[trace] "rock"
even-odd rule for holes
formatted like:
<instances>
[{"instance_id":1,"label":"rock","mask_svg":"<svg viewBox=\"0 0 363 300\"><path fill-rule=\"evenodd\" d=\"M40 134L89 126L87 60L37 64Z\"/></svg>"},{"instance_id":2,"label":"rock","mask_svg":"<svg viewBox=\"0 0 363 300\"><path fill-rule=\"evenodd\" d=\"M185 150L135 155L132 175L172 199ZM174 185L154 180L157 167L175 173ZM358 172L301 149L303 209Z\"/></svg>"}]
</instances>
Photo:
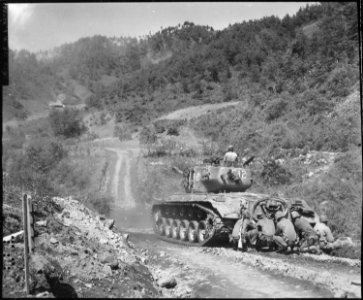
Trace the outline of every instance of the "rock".
<instances>
[{"instance_id":1,"label":"rock","mask_svg":"<svg viewBox=\"0 0 363 300\"><path fill-rule=\"evenodd\" d=\"M148 259L144 257L143 258L142 256L141 261L143 264L148 264Z\"/></svg>"},{"instance_id":2,"label":"rock","mask_svg":"<svg viewBox=\"0 0 363 300\"><path fill-rule=\"evenodd\" d=\"M51 237L49 241L50 241L50 243L54 244L58 243L58 240L53 237Z\"/></svg>"},{"instance_id":3,"label":"rock","mask_svg":"<svg viewBox=\"0 0 363 300\"><path fill-rule=\"evenodd\" d=\"M42 297L49 298L50 297L50 293L46 291L41 293L40 293L35 296L37 298L44 298Z\"/></svg>"},{"instance_id":4,"label":"rock","mask_svg":"<svg viewBox=\"0 0 363 300\"><path fill-rule=\"evenodd\" d=\"M47 226L47 220L41 220L43 221L38 221L37 220L36 225L41 226Z\"/></svg>"},{"instance_id":5,"label":"rock","mask_svg":"<svg viewBox=\"0 0 363 300\"><path fill-rule=\"evenodd\" d=\"M166 276L161 278L158 280L158 284L160 287L169 288L167 289L174 288L177 284L177 283L176 279L172 276Z\"/></svg>"},{"instance_id":6,"label":"rock","mask_svg":"<svg viewBox=\"0 0 363 300\"><path fill-rule=\"evenodd\" d=\"M85 286L91 289L93 286L92 284L88 283L86 283Z\"/></svg>"},{"instance_id":7,"label":"rock","mask_svg":"<svg viewBox=\"0 0 363 300\"><path fill-rule=\"evenodd\" d=\"M161 251L160 253L160 257L164 257L166 255L164 251Z\"/></svg>"},{"instance_id":8,"label":"rock","mask_svg":"<svg viewBox=\"0 0 363 300\"><path fill-rule=\"evenodd\" d=\"M114 225L115 221L113 219L109 219L105 221L105 226L109 229L111 229Z\"/></svg>"},{"instance_id":9,"label":"rock","mask_svg":"<svg viewBox=\"0 0 363 300\"><path fill-rule=\"evenodd\" d=\"M112 270L118 270L119 268L119 264L117 260L115 260L109 264L109 266L111 269Z\"/></svg>"},{"instance_id":10,"label":"rock","mask_svg":"<svg viewBox=\"0 0 363 300\"><path fill-rule=\"evenodd\" d=\"M103 238L102 237L99 241L100 244L107 244L108 242L108 240Z\"/></svg>"},{"instance_id":11,"label":"rock","mask_svg":"<svg viewBox=\"0 0 363 300\"><path fill-rule=\"evenodd\" d=\"M98 257L100 262L104 264L109 264L113 262L114 260L114 258L111 254L107 253L100 253Z\"/></svg>"},{"instance_id":12,"label":"rock","mask_svg":"<svg viewBox=\"0 0 363 300\"><path fill-rule=\"evenodd\" d=\"M106 220L106 219L105 215L99 215L99 220L102 221Z\"/></svg>"}]
</instances>

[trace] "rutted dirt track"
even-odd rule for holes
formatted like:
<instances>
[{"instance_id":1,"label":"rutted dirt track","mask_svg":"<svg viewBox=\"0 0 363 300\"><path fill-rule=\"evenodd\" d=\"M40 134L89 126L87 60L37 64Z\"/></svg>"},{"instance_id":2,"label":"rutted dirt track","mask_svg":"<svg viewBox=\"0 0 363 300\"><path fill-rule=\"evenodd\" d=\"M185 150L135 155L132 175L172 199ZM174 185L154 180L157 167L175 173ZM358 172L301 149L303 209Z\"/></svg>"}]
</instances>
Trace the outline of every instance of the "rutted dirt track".
<instances>
[{"instance_id":1,"label":"rutted dirt track","mask_svg":"<svg viewBox=\"0 0 363 300\"><path fill-rule=\"evenodd\" d=\"M115 152L117 155L117 159L114 176L112 184L112 188L113 194L115 201L115 205L119 207L127 208L131 208L135 207L135 201L131 191L131 179L130 175L131 161L134 156L134 151L129 149L130 150L125 151L115 148L105 148L108 150Z\"/></svg>"},{"instance_id":2,"label":"rutted dirt track","mask_svg":"<svg viewBox=\"0 0 363 300\"><path fill-rule=\"evenodd\" d=\"M221 298L236 297L329 297L340 297L344 296L361 297L360 286L355 284L360 283L360 261L353 261L352 265L330 262L320 262L306 256L263 255L255 252L249 253L243 253L237 252L230 248L205 248L184 247L167 243L158 239L152 232L149 212L137 206L131 188L131 178L130 171L140 151L136 140L119 144L119 146L105 147L108 151L112 151L117 154L117 158L112 186L115 197L115 206L110 216L115 219L116 226L123 231L129 232L131 241L145 254L145 259L155 279L167 276L176 278L177 286L173 289L165 289L164 295L171 297L217 297Z\"/></svg>"}]
</instances>

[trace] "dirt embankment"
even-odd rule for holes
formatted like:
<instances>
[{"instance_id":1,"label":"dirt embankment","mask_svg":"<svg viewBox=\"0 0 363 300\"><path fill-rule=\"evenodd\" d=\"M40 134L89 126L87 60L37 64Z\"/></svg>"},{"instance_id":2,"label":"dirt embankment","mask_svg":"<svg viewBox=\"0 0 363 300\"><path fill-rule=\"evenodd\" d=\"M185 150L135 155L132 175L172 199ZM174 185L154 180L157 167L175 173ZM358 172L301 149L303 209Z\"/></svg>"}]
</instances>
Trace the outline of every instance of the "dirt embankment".
<instances>
[{"instance_id":1,"label":"dirt embankment","mask_svg":"<svg viewBox=\"0 0 363 300\"><path fill-rule=\"evenodd\" d=\"M35 251L31 256L30 267L30 286L32 294L40 297L160 297L161 293L142 257L133 244L128 241L128 236L114 227L114 222L96 214L77 201L70 199L54 198L46 203L38 202L36 206ZM21 241L4 244L5 264L7 268L3 273L3 282L2 297L24 297L24 278L23 245Z\"/></svg>"}]
</instances>

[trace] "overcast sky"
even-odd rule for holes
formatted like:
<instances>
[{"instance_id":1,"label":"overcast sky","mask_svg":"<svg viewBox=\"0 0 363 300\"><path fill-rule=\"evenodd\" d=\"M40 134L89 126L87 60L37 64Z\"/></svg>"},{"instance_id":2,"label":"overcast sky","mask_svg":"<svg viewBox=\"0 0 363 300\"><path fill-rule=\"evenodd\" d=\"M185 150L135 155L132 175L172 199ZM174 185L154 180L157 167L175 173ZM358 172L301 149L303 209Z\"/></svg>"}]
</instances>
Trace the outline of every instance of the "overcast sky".
<instances>
[{"instance_id":1,"label":"overcast sky","mask_svg":"<svg viewBox=\"0 0 363 300\"><path fill-rule=\"evenodd\" d=\"M297 12L300 7L305 7L307 2L191 2L179 3L175 2L151 3L62 3L8 4L8 18L9 48L14 49L26 49L32 51L47 50L65 43L73 42L82 37L92 36L98 34L108 36L127 36L136 37L157 32L162 27L174 26L185 21L193 22L198 25L208 25L217 30L225 29L230 24L238 23L252 19L259 19L265 16L275 15L281 18L287 14L291 16Z\"/></svg>"}]
</instances>

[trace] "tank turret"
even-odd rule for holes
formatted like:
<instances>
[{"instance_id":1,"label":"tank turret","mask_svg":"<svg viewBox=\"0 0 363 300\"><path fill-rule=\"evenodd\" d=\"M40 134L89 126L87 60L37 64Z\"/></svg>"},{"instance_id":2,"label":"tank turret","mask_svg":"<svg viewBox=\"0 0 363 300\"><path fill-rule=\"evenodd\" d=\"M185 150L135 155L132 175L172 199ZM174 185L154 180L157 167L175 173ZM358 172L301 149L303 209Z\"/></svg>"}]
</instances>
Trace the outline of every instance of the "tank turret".
<instances>
[{"instance_id":1,"label":"tank turret","mask_svg":"<svg viewBox=\"0 0 363 300\"><path fill-rule=\"evenodd\" d=\"M209 165L211 166L195 166L184 171L183 178L183 185L187 193L212 193L245 192L252 184L251 173L249 169L242 167L233 167L215 166Z\"/></svg>"}]
</instances>

